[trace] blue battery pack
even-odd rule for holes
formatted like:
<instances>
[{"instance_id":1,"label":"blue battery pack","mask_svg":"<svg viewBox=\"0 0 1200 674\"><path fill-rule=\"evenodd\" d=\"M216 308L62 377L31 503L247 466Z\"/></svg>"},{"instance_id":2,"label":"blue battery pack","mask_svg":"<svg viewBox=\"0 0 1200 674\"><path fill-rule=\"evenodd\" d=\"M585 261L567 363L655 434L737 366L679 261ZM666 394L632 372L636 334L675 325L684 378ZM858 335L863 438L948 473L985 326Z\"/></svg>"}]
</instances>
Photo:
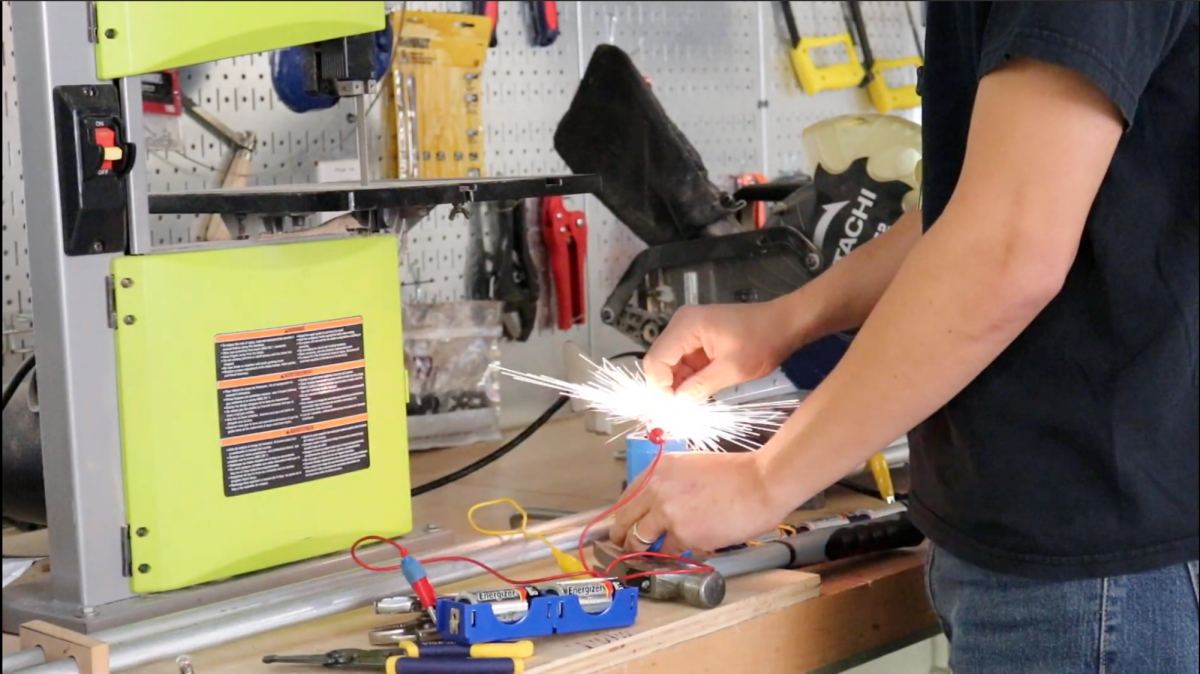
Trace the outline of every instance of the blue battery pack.
<instances>
[{"instance_id":1,"label":"blue battery pack","mask_svg":"<svg viewBox=\"0 0 1200 674\"><path fill-rule=\"evenodd\" d=\"M577 595L540 595L530 599L528 612L515 621L502 621L497 618L491 605L486 603L467 603L447 598L439 599L436 606L437 627L443 638L456 643L469 645L519 640L560 634L613 629L632 625L637 617L639 593L638 587L625 587L615 592L610 606L599 612L588 612L583 609Z\"/></svg>"}]
</instances>

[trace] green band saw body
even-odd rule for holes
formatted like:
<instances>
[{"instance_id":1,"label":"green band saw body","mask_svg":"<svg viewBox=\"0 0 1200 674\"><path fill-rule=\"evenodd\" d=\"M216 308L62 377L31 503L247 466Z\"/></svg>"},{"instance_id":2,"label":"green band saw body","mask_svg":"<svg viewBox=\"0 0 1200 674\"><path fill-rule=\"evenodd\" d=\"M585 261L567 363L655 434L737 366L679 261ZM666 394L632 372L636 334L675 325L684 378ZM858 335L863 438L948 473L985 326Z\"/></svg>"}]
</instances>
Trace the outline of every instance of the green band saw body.
<instances>
[{"instance_id":1,"label":"green band saw body","mask_svg":"<svg viewBox=\"0 0 1200 674\"><path fill-rule=\"evenodd\" d=\"M113 264L119 396L132 589L139 594L178 589L346 549L362 535L400 536L412 527L405 410L407 391L402 345L399 260L395 237L372 236L116 258Z\"/></svg>"}]
</instances>

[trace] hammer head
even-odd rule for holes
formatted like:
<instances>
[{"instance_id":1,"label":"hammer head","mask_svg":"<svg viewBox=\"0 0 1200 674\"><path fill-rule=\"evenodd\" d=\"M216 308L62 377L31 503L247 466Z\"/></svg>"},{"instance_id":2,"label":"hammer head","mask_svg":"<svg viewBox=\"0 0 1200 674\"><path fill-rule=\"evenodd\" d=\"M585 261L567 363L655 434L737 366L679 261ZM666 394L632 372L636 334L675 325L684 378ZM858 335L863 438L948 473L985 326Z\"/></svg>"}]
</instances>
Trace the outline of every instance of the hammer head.
<instances>
[{"instance_id":1,"label":"hammer head","mask_svg":"<svg viewBox=\"0 0 1200 674\"><path fill-rule=\"evenodd\" d=\"M652 570L656 575L643 576L632 580L630 584L638 587L641 595L654 600L677 601L693 607L708 609L720 605L724 598L726 587L724 577L715 571L705 572L673 573L669 572L681 570L686 566L671 561L646 557L623 560L610 570L611 575L622 577ZM603 572L625 553L621 548L608 541L598 541L593 544L593 555L597 563L596 570Z\"/></svg>"}]
</instances>

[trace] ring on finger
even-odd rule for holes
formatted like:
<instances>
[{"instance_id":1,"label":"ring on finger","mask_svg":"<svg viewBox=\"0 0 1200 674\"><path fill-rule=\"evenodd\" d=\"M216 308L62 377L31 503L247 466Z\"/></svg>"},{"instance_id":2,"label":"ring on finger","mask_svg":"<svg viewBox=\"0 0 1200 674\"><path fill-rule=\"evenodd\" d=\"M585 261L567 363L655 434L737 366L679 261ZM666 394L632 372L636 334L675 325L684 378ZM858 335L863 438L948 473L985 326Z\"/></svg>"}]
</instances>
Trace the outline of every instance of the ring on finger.
<instances>
[{"instance_id":1,"label":"ring on finger","mask_svg":"<svg viewBox=\"0 0 1200 674\"><path fill-rule=\"evenodd\" d=\"M637 529L637 522L631 527L630 532L634 539L644 545L649 546L653 545L653 541L647 540L640 535Z\"/></svg>"}]
</instances>

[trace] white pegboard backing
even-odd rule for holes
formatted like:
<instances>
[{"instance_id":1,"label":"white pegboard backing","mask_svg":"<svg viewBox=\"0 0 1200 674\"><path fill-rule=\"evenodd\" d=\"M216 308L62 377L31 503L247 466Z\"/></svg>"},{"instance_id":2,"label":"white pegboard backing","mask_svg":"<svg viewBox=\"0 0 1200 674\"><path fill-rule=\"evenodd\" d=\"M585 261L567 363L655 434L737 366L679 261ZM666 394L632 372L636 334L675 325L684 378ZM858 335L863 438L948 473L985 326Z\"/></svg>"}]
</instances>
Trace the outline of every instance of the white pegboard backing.
<instances>
[{"instance_id":1,"label":"white pegboard backing","mask_svg":"<svg viewBox=\"0 0 1200 674\"><path fill-rule=\"evenodd\" d=\"M3 170L2 264L3 274L2 307L4 380L7 381L12 366L33 351L31 290L27 260L27 228L15 69L15 55L13 50L12 31L11 2L5 1L2 8L3 20L2 32L3 86Z\"/></svg>"},{"instance_id":2,"label":"white pegboard backing","mask_svg":"<svg viewBox=\"0 0 1200 674\"><path fill-rule=\"evenodd\" d=\"M801 90L789 59L787 31L778 2L761 2L767 12L766 41L764 58L767 86L767 176L810 170L800 135L804 128L829 117L844 114L876 112L864 88L824 91L810 97ZM900 58L918 54L905 2L864 2L861 6L872 51L877 58ZM843 2L791 2L801 36L825 36L848 32L848 26L843 10ZM819 66L846 61L844 48L817 51L813 61ZM888 81L891 86L915 82L915 75L900 70L890 74ZM913 114L903 110L903 116L911 118Z\"/></svg>"}]
</instances>

